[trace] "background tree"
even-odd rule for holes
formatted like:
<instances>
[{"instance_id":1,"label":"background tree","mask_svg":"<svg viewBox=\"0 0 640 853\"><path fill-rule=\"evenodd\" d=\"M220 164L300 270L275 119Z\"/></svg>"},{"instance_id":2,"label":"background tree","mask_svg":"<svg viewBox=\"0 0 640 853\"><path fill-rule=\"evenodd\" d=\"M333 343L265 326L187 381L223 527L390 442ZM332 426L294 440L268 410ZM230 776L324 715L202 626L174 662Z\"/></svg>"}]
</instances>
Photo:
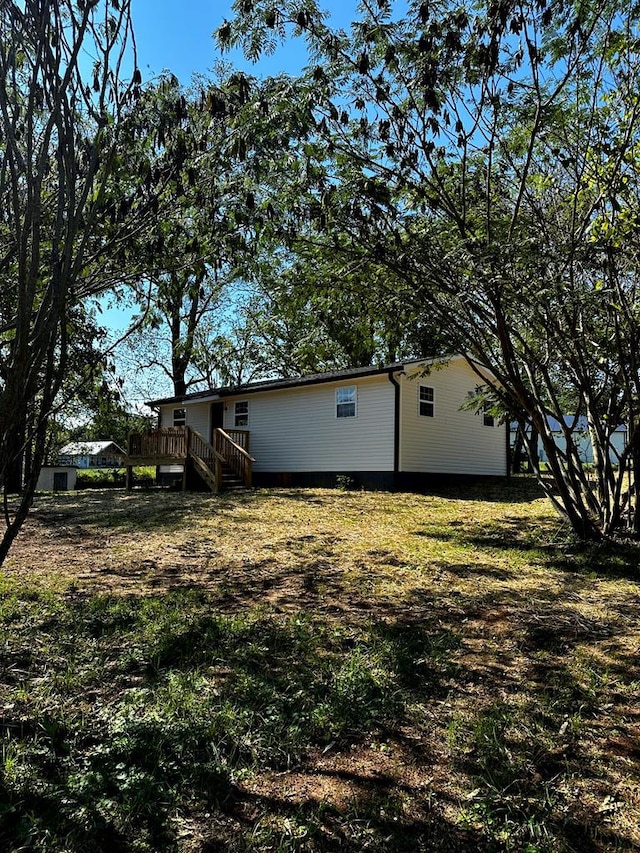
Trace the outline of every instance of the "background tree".
<instances>
[{"instance_id":1,"label":"background tree","mask_svg":"<svg viewBox=\"0 0 640 853\"><path fill-rule=\"evenodd\" d=\"M221 44L242 44L251 57L290 31L306 38L312 60L308 83L317 129L307 190L309 218L320 233L350 235L348 251L360 253L392 273L416 308L429 313L478 370L478 379L518 420L531 422L542 440L553 479L542 483L579 538L596 539L619 531L631 517L627 472L637 479L638 411L638 314L635 276L636 242L624 240L628 223L637 219L638 57L638 8L601 1L589 4L517 3L466 4L414 2L400 11L386 1L364 4L350 34L328 28L316 4L237 3L235 21L217 31ZM586 417L594 447L595 477L590 477L580 459L577 430L580 414ZM620 422L630 424L630 443L621 455L612 448L611 433ZM564 423L565 448L555 443L550 427L551 416ZM338 180L343 191L331 191Z\"/></svg>"},{"instance_id":2,"label":"background tree","mask_svg":"<svg viewBox=\"0 0 640 853\"><path fill-rule=\"evenodd\" d=\"M215 376L229 373L220 360L231 354L229 316L244 310L243 301L247 295L246 280L255 271L258 247L273 231L276 212L268 200L283 169L282 161L293 122L302 122L297 102L291 100L281 81L260 81L224 67L213 81L201 77L186 91L172 74L146 90L136 109L141 138L151 141L152 159L147 166L147 145L142 146L144 178L158 201L152 233L130 250L138 257L145 257L144 276L137 285L138 302L145 316L138 335L131 340L130 347L147 352L142 365L155 368L169 379L177 396ZM134 158L129 164L133 174L141 171ZM264 112L268 102L275 108L273 114Z\"/></svg>"},{"instance_id":3,"label":"background tree","mask_svg":"<svg viewBox=\"0 0 640 853\"><path fill-rule=\"evenodd\" d=\"M358 255L347 249L344 254L336 247L335 234L329 242L325 236L301 233L294 241L286 264L280 267L265 268L259 283L269 301L263 333L263 347L274 349L274 361L280 370L290 374L391 363L401 358L437 356L449 351L446 337L405 293L404 281L385 265L378 263L365 254Z\"/></svg>"},{"instance_id":4,"label":"background tree","mask_svg":"<svg viewBox=\"0 0 640 853\"><path fill-rule=\"evenodd\" d=\"M361 229L367 218L360 214L360 201L352 193L353 167L347 162L338 163L322 134L323 123L314 112L316 94L314 80L280 77L264 80L252 90L251 97L231 118L232 157L237 159L245 181L251 228L245 251L235 253L232 274L235 283L242 282L241 297L231 299L231 319L223 322L221 334L210 339L222 347L221 353L212 352L216 375L226 372L219 359L237 354L244 375L291 375L392 360L398 355L432 355L443 350L443 336L426 315L402 295L404 282L353 239L352 228ZM338 217L336 213L340 205L350 215ZM254 349L256 358L249 364L248 356ZM247 346L249 331L253 338L253 346Z\"/></svg>"},{"instance_id":5,"label":"background tree","mask_svg":"<svg viewBox=\"0 0 640 853\"><path fill-rule=\"evenodd\" d=\"M146 89L137 106L136 115L139 131L143 178L156 200L151 231L130 247L130 252L145 259L142 279L136 283L137 300L144 315L130 346L146 353L141 366L159 370L170 379L174 395L183 395L200 377L191 375L196 344L195 335L205 316L216 309L224 283L219 274L226 261L228 243L235 227L224 214L224 191L220 193L219 184L226 186L229 170L224 158L227 147L224 141L226 104L218 95L214 115L207 111L203 95L196 102L173 75L165 75L157 84ZM130 157L130 168L134 174L140 169L138 157Z\"/></svg>"},{"instance_id":6,"label":"background tree","mask_svg":"<svg viewBox=\"0 0 640 853\"><path fill-rule=\"evenodd\" d=\"M69 440L112 440L122 448L126 450L128 441L128 437L131 432L140 432L152 427L155 420L153 416L134 412L127 407L117 389L110 382L102 381L96 389L96 393L84 404L85 419L83 423L76 424L69 434ZM75 411L75 418L79 414Z\"/></svg>"},{"instance_id":7,"label":"background tree","mask_svg":"<svg viewBox=\"0 0 640 853\"><path fill-rule=\"evenodd\" d=\"M28 440L32 450L31 463L20 502L12 515L5 498L6 529L0 547L1 563L29 510L45 451L47 424L66 369L71 337L80 324L68 322L73 312L80 311L84 299L118 281L123 272L118 258L124 233L141 226L141 211L148 200L115 180L121 164L120 125L139 90L140 79L131 50L129 1L77 3L66 0L27 0L23 3L0 3L0 211L0 268L3 284L0 300L0 484L6 493L16 456ZM119 77L126 73L131 81L122 86Z\"/></svg>"},{"instance_id":8,"label":"background tree","mask_svg":"<svg viewBox=\"0 0 640 853\"><path fill-rule=\"evenodd\" d=\"M63 426L66 419L77 424L78 413L85 409L94 389L99 397L99 390L103 385L102 378L108 365L105 353L107 349L107 334L80 305L68 311L66 321L68 339L65 362L65 373L50 409L44 443L43 460L55 464L59 448L67 442L71 432ZM38 435L38 425L35 419L40 415L41 397L42 391L38 391L35 398L28 403L26 419L21 432L21 443L16 452L17 460L16 482L14 487L8 480L5 487L6 491L14 490L19 493L23 481L31 478Z\"/></svg>"}]
</instances>

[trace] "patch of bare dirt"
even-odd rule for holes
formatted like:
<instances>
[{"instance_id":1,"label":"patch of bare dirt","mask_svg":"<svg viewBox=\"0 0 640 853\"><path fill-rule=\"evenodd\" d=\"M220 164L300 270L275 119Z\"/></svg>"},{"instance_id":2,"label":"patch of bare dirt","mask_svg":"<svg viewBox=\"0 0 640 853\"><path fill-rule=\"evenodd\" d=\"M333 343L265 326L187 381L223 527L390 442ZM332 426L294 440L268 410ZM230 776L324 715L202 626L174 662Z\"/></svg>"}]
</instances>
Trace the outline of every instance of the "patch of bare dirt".
<instances>
[{"instance_id":1,"label":"patch of bare dirt","mask_svg":"<svg viewBox=\"0 0 640 853\"><path fill-rule=\"evenodd\" d=\"M371 621L416 633L429 624L435 637L460 641L456 646L428 649L417 676L425 681L424 704L404 726L374 740L345 747L335 744L306 756L302 765L241 780L225 817L218 816L220 839L228 839L235 826L283 820L283 833L293 832L295 815L325 808L323 849L367 849L367 836L340 823L340 815L377 812L377 825L419 839L423 850L477 851L479 834L459 828L461 812L480 826L474 791L481 773L499 773L490 761L514 762L514 791L521 790L524 803L544 796L557 797L559 813L575 820L579 849L599 851L640 849L638 749L640 702L636 682L640 684L637 587L552 569L521 543L510 550L508 536L522 535L518 522L531 510L524 504L519 517L508 517L507 534L478 540L477 531L495 523L495 507L473 506L473 541L464 539L469 509L460 503L446 511L430 497L408 498L401 506L389 495L307 493L214 500L200 496L159 495L145 500L114 495L78 496L60 504L44 498L29 518L3 569L7 579L18 578L36 587L106 595L156 595L185 588L205 590L225 613L261 605L276 613L302 611L356 625ZM184 849L206 850L206 818L183 821ZM513 734L500 713L508 707L539 722ZM441 655L451 666L434 675L429 662ZM528 763L518 764L518 749L524 744ZM437 513L458 513L439 523Z\"/></svg>"}]
</instances>

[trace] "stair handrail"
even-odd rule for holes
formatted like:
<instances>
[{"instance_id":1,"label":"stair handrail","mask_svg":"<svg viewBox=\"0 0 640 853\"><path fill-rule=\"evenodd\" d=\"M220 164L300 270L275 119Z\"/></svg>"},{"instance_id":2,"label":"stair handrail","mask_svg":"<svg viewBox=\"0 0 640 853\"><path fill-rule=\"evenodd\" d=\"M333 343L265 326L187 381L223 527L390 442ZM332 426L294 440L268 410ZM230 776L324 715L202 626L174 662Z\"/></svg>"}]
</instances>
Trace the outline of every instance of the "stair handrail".
<instances>
[{"instance_id":1,"label":"stair handrail","mask_svg":"<svg viewBox=\"0 0 640 853\"><path fill-rule=\"evenodd\" d=\"M221 484L221 464L214 464L214 471L208 463L194 452L192 452L189 457L195 468L200 474L200 475L210 487L214 493L219 493Z\"/></svg>"},{"instance_id":2,"label":"stair handrail","mask_svg":"<svg viewBox=\"0 0 640 853\"><path fill-rule=\"evenodd\" d=\"M220 491L222 479L222 464L225 460L212 444L207 441L198 431L192 428L188 428L191 434L190 451L190 455L210 471L215 484L214 488L215 494Z\"/></svg>"},{"instance_id":3,"label":"stair handrail","mask_svg":"<svg viewBox=\"0 0 640 853\"><path fill-rule=\"evenodd\" d=\"M216 428L214 432L214 440L217 446L220 441L221 449L228 448L229 452L222 454L226 462L233 468L235 473L241 478L245 487L251 486L251 475L252 463L256 461L247 451L238 444L221 428Z\"/></svg>"},{"instance_id":4,"label":"stair handrail","mask_svg":"<svg viewBox=\"0 0 640 853\"><path fill-rule=\"evenodd\" d=\"M216 428L216 433L218 433L242 455L246 457L252 463L257 460L249 454L242 446L235 442L225 430L221 428Z\"/></svg>"},{"instance_id":5,"label":"stair handrail","mask_svg":"<svg viewBox=\"0 0 640 853\"><path fill-rule=\"evenodd\" d=\"M204 447L207 450L220 462L226 461L223 455L219 453L213 445L209 442L196 430L192 428L189 428L192 434ZM199 452L197 455L202 456Z\"/></svg>"}]
</instances>

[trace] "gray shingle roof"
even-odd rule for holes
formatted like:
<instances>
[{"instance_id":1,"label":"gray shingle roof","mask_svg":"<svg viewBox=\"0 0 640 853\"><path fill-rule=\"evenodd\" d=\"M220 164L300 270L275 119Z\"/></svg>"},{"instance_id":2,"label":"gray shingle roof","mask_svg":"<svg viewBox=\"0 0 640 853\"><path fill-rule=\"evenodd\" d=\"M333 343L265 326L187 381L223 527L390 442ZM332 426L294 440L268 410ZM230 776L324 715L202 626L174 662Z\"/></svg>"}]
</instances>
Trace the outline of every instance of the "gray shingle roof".
<instances>
[{"instance_id":1,"label":"gray shingle roof","mask_svg":"<svg viewBox=\"0 0 640 853\"><path fill-rule=\"evenodd\" d=\"M241 394L248 394L263 391L304 386L351 378L377 375L399 370L411 364L427 364L439 359L420 359L403 362L398 362L382 366L375 367L371 366L339 370L303 376L266 380L234 386L224 386L181 396L165 398L147 401L146 405L154 407L164 404L195 401Z\"/></svg>"}]
</instances>

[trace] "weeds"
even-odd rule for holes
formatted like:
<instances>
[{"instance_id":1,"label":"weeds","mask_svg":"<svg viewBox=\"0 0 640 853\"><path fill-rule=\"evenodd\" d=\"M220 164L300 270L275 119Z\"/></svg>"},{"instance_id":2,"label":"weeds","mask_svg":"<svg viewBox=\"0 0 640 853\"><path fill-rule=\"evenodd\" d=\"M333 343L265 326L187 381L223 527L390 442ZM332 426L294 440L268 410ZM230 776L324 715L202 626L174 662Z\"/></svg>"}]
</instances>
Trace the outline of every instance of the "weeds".
<instances>
[{"instance_id":1,"label":"weeds","mask_svg":"<svg viewBox=\"0 0 640 853\"><path fill-rule=\"evenodd\" d=\"M35 516L41 541L52 550L39 570L39 554L25 542L0 580L0 849L74 853L175 851L179 853L360 850L417 853L631 851L639 842L637 720L640 677L636 582L621 556L596 575L584 555L561 554L545 544L554 522L544 504L524 493L506 506L495 490L463 499L342 492L253 493L217 501L164 493L155 505L145 494L122 499L116 494L42 498ZM47 536L63 518L68 535ZM102 550L91 549L92 537L110 541Z\"/></svg>"},{"instance_id":2,"label":"weeds","mask_svg":"<svg viewBox=\"0 0 640 853\"><path fill-rule=\"evenodd\" d=\"M64 660L59 654L21 703L20 716L5 712L2 781L9 806L0 818L0 840L14 837L20 845L48 838L52 848L84 850L109 838L135 838L136 849L155 849L153 844L173 845L170 815L186 801L203 800L207 808L222 808L233 799L236 781L260 770L280 770L299 765L313 747L337 741L346 746L391 723L402 706L401 691L385 647L369 629L363 631L352 649L343 629L325 627L299 617L282 622L255 614L239 617L213 616L203 596L180 595L162 600L91 600L58 613L55 628L60 646L77 650L74 657ZM52 615L35 610L32 621L33 632L46 621L53 630ZM99 700L78 714L78 703L89 694ZM57 710L53 714L42 709L51 705ZM110 679L105 691L105 671Z\"/></svg>"}]
</instances>

